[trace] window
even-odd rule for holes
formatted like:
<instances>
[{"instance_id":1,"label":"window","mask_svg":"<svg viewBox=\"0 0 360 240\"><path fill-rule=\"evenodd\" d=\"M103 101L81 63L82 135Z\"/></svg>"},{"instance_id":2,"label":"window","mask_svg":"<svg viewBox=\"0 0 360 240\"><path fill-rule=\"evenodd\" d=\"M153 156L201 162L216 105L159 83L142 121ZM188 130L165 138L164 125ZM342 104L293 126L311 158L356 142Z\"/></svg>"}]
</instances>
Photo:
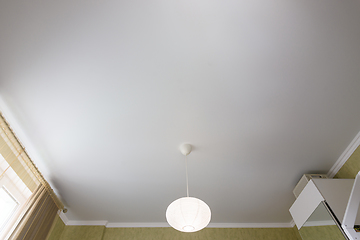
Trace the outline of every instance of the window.
<instances>
[{"instance_id":1,"label":"window","mask_svg":"<svg viewBox=\"0 0 360 240\"><path fill-rule=\"evenodd\" d=\"M0 174L3 174L0 178L0 239L6 239L5 235L7 235L14 224L22 208L25 204L26 200L31 196L31 192L28 188L4 159L2 155L0 155Z\"/></svg>"},{"instance_id":2,"label":"window","mask_svg":"<svg viewBox=\"0 0 360 240\"><path fill-rule=\"evenodd\" d=\"M0 231L3 229L6 224L10 219L19 205L18 201L6 190L4 186L0 188L0 213L1 211L0 218Z\"/></svg>"},{"instance_id":3,"label":"window","mask_svg":"<svg viewBox=\"0 0 360 240\"><path fill-rule=\"evenodd\" d=\"M63 209L63 205L53 192L51 188L33 163L22 145L14 134L12 130L0 112L0 187L1 191L0 200L0 214L2 218L0 218L0 239L7 239L15 229L17 229L15 235L26 234L31 230L31 234L35 234L43 239L51 226L50 224L58 209ZM30 200L30 196L34 193L34 199ZM21 218L25 215L32 219ZM37 231L42 227L46 231ZM38 198L46 196L45 200ZM32 223L28 226L28 221ZM30 230L33 223L35 225ZM30 201L27 206L28 199ZM37 200L41 200L41 204ZM51 198L46 197L51 195Z\"/></svg>"}]
</instances>

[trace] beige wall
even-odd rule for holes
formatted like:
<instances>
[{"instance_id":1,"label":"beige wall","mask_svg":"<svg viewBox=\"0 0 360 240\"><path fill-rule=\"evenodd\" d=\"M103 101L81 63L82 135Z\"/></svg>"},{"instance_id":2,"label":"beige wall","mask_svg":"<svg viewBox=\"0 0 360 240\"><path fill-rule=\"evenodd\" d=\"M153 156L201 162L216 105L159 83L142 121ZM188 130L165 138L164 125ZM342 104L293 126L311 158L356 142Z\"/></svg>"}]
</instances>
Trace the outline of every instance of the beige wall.
<instances>
[{"instance_id":1,"label":"beige wall","mask_svg":"<svg viewBox=\"0 0 360 240\"><path fill-rule=\"evenodd\" d=\"M80 240L84 239L89 240L130 240L134 239L155 240L169 239L176 240L202 240L209 239L216 240L245 239L249 240L253 239L260 240L301 240L301 239L296 227L292 228L240 228L236 229L226 228L207 228L195 233L182 233L171 228L106 228L103 226L65 226L61 219L57 216L51 231L48 236L47 240ZM356 174L360 171L360 147L358 147L336 175L335 178L355 178Z\"/></svg>"}]
</instances>

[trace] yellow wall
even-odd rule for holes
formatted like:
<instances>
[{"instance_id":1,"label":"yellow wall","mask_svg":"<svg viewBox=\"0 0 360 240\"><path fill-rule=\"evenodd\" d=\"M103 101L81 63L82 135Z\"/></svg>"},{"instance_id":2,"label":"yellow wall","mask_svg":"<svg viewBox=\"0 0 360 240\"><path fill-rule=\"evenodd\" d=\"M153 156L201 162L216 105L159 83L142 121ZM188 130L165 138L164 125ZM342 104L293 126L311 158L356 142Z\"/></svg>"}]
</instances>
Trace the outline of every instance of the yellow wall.
<instances>
[{"instance_id":1,"label":"yellow wall","mask_svg":"<svg viewBox=\"0 0 360 240\"><path fill-rule=\"evenodd\" d=\"M55 218L55 219L49 233L47 237L47 240L58 240L62 233L65 227L65 225L61 219L57 214Z\"/></svg>"},{"instance_id":2,"label":"yellow wall","mask_svg":"<svg viewBox=\"0 0 360 240\"><path fill-rule=\"evenodd\" d=\"M304 226L300 229L300 233L303 239L306 240L340 240L345 239L338 227L335 225L330 225L326 226L318 226L304 227Z\"/></svg>"},{"instance_id":3,"label":"yellow wall","mask_svg":"<svg viewBox=\"0 0 360 240\"><path fill-rule=\"evenodd\" d=\"M272 240L297 240L295 233L292 228L268 228L264 229L258 228L210 228L206 228L198 232L192 233L183 233L168 227L170 228L107 228L103 240L123 240L121 239L134 240L140 239L149 240L161 239L184 240L199 240L206 239L219 240L242 239Z\"/></svg>"},{"instance_id":4,"label":"yellow wall","mask_svg":"<svg viewBox=\"0 0 360 240\"><path fill-rule=\"evenodd\" d=\"M51 230L49 234L48 235L46 240L83 240L81 239L88 240L102 240L105 231L105 227L103 226L65 226L65 225L59 216L57 215L54 222Z\"/></svg>"},{"instance_id":5,"label":"yellow wall","mask_svg":"<svg viewBox=\"0 0 360 240\"><path fill-rule=\"evenodd\" d=\"M253 239L260 240L299 240L296 230L292 228L207 228L195 233L182 233L169 227L170 228L106 228L103 226L65 226L65 225L58 215L54 222L52 229L47 238L47 240L163 240L167 239L176 240L204 240L202 239L223 240L244 239L249 240Z\"/></svg>"},{"instance_id":6,"label":"yellow wall","mask_svg":"<svg viewBox=\"0 0 360 240\"><path fill-rule=\"evenodd\" d=\"M108 240L163 240L167 239L176 240L204 240L202 239L223 240L244 239L249 240L253 239L260 240L298 240L296 233L293 228L207 228L195 233L182 233L169 227L170 228L106 228L103 226L65 226L62 232L57 231L56 233L52 232L47 239L48 240ZM61 219L55 224L60 225Z\"/></svg>"},{"instance_id":7,"label":"yellow wall","mask_svg":"<svg viewBox=\"0 0 360 240\"><path fill-rule=\"evenodd\" d=\"M60 240L102 240L103 234L104 236L105 226L65 226L64 230L61 235L59 239Z\"/></svg>"},{"instance_id":8,"label":"yellow wall","mask_svg":"<svg viewBox=\"0 0 360 240\"><path fill-rule=\"evenodd\" d=\"M301 235L300 237L299 229L298 231L296 224L293 228L294 231L297 238L297 240L302 240Z\"/></svg>"},{"instance_id":9,"label":"yellow wall","mask_svg":"<svg viewBox=\"0 0 360 240\"><path fill-rule=\"evenodd\" d=\"M334 178L341 178L354 179L356 175L360 170L360 147L358 147L338 172L335 176Z\"/></svg>"}]
</instances>

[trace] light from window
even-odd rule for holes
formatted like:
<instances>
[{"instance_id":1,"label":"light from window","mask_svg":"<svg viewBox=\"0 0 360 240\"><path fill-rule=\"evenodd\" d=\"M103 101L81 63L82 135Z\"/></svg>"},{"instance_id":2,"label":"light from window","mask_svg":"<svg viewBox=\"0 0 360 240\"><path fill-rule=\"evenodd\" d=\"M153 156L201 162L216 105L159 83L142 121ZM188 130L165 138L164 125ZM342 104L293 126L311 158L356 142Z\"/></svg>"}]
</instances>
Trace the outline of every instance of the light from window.
<instances>
[{"instance_id":1,"label":"light from window","mask_svg":"<svg viewBox=\"0 0 360 240\"><path fill-rule=\"evenodd\" d=\"M19 204L14 197L10 195L10 193L3 187L1 187L0 190L0 230L5 226L7 222L15 211Z\"/></svg>"}]
</instances>

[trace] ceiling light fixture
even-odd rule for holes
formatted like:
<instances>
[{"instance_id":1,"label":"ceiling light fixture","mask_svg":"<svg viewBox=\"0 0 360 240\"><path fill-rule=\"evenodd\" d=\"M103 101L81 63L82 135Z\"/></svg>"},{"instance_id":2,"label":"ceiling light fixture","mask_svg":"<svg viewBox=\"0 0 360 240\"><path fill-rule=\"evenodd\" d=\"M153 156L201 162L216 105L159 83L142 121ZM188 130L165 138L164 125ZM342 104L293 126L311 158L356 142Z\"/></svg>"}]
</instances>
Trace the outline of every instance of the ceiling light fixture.
<instances>
[{"instance_id":1,"label":"ceiling light fixture","mask_svg":"<svg viewBox=\"0 0 360 240\"><path fill-rule=\"evenodd\" d=\"M200 230L204 228L209 224L211 217L211 212L209 207L206 203L199 199L193 197L189 197L188 183L187 162L187 155L189 155L193 147L189 144L184 144L179 147L181 152L186 158L186 179L187 193L187 197L183 197L176 200L171 203L168 207L166 211L166 217L167 221L173 228L182 232L195 232Z\"/></svg>"}]
</instances>

